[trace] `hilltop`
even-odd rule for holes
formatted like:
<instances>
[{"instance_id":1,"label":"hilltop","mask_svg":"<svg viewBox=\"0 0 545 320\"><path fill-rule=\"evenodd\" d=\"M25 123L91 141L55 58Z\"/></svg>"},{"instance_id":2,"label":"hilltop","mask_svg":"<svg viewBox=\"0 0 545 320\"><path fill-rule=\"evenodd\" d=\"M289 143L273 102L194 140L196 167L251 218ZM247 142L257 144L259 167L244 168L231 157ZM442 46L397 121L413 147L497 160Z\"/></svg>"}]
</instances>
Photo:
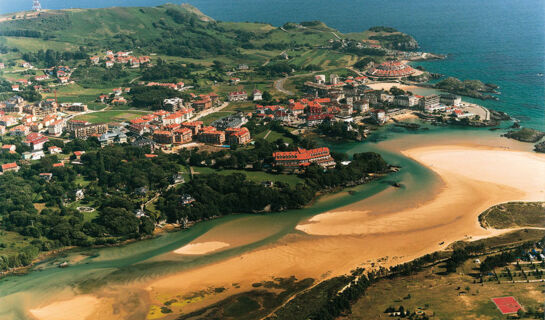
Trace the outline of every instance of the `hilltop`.
<instances>
[{"instance_id":1,"label":"hilltop","mask_svg":"<svg viewBox=\"0 0 545 320\"><path fill-rule=\"evenodd\" d=\"M23 52L39 49L54 49L63 48L74 50L79 47L84 47L86 51L100 51L104 49L145 51L167 56L180 57L202 60L208 58L221 56L235 62L256 63L263 63L282 52L289 50L315 50L331 48L333 42L345 42L334 47L336 53L320 62L312 58L299 60L301 65L319 64L327 59L329 64L338 65L357 62L357 56L366 55L384 56L383 51L356 52L342 49L349 46L347 42L368 40L387 49L415 49L418 45L413 38L392 28L376 27L372 30L360 33L344 34L318 21L285 24L282 28L263 23L241 23L216 21L189 4L166 4L155 7L122 7L92 9L47 10L34 17L11 19L0 22L0 34L6 38L0 44L7 50L15 48ZM287 52L291 56L298 56L302 53ZM18 17L25 17L19 13Z\"/></svg>"}]
</instances>

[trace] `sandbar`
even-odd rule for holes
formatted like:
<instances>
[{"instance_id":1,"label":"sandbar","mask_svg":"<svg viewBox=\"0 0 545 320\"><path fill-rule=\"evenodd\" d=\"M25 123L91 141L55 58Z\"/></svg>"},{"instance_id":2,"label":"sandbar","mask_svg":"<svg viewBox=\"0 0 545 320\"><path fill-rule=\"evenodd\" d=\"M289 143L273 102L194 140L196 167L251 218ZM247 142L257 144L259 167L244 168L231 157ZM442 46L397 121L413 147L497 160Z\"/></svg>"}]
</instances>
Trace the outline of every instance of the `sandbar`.
<instances>
[{"instance_id":1,"label":"sandbar","mask_svg":"<svg viewBox=\"0 0 545 320\"><path fill-rule=\"evenodd\" d=\"M173 252L177 254L190 255L200 255L209 253L220 249L229 246L229 244L224 242L216 241L208 241L210 242L192 243L188 244L178 249L173 251Z\"/></svg>"}]
</instances>

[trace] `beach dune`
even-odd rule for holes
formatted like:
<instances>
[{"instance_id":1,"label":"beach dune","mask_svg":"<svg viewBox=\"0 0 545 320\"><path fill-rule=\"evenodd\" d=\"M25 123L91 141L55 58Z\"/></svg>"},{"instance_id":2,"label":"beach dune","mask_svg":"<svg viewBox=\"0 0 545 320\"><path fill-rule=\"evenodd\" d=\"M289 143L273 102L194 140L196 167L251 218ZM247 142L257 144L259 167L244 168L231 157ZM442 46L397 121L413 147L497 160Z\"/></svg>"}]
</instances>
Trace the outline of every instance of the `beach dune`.
<instances>
[{"instance_id":1,"label":"beach dune","mask_svg":"<svg viewBox=\"0 0 545 320\"><path fill-rule=\"evenodd\" d=\"M229 246L229 244L224 242L216 241L209 241L211 242L191 243L186 245L178 249L173 251L173 252L177 254L194 255L200 255L212 252L220 249Z\"/></svg>"}]
</instances>

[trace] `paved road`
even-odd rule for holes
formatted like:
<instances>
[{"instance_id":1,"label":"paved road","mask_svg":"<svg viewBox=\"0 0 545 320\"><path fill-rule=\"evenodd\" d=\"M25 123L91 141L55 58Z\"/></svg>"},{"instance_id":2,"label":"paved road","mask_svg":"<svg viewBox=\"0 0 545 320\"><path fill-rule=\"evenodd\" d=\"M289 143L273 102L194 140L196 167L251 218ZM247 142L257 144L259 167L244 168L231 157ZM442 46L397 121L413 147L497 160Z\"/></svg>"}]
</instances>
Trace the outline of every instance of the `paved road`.
<instances>
[{"instance_id":1,"label":"paved road","mask_svg":"<svg viewBox=\"0 0 545 320\"><path fill-rule=\"evenodd\" d=\"M215 113L220 111L229 105L229 103L228 102L224 102L221 106L215 108L211 108L200 113L191 120L197 120L201 118L210 114Z\"/></svg>"},{"instance_id":2,"label":"paved road","mask_svg":"<svg viewBox=\"0 0 545 320\"><path fill-rule=\"evenodd\" d=\"M287 95L293 95L295 94L291 91L287 90L283 87L285 82L288 78L289 77L285 77L274 81L274 88L278 91Z\"/></svg>"}]
</instances>

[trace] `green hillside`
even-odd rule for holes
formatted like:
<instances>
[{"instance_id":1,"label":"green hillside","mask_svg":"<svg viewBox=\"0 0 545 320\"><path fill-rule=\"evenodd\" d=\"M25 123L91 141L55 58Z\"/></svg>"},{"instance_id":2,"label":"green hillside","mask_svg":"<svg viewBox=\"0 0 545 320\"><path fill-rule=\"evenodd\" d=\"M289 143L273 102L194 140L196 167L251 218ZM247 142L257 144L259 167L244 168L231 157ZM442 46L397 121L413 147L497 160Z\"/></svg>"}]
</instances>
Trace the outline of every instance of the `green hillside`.
<instances>
[{"instance_id":1,"label":"green hillside","mask_svg":"<svg viewBox=\"0 0 545 320\"><path fill-rule=\"evenodd\" d=\"M288 23L281 28L259 23L218 22L206 16L190 5L181 5L167 4L156 7L134 7L91 9L52 10L41 13L35 18L12 20L0 22L0 36L4 36L1 45L7 50L15 48L23 52L41 49L51 49L49 43L61 50L84 47L86 52L100 52L106 49L117 50L132 50L138 53L153 53L166 56L202 60L213 57L227 57L229 61L238 62L244 61L257 64L262 63L286 50L303 48L307 50L328 45L332 40L345 39L364 39L368 37L368 33L343 34L318 21L304 22L300 24ZM347 62L353 60L346 57Z\"/></svg>"}]
</instances>

